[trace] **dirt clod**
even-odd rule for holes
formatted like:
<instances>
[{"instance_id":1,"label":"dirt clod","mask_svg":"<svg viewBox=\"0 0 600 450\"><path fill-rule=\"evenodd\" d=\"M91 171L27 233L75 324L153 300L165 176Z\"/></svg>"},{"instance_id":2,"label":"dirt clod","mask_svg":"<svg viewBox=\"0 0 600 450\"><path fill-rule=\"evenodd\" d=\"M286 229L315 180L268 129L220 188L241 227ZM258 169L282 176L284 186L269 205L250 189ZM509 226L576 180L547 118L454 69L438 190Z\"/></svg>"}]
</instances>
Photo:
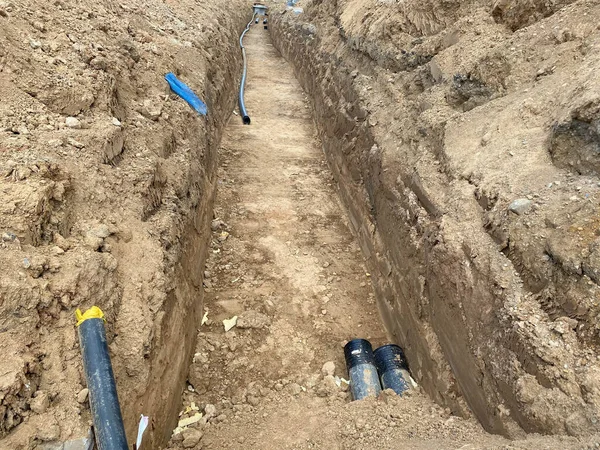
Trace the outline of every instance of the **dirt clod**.
<instances>
[{"instance_id":1,"label":"dirt clod","mask_svg":"<svg viewBox=\"0 0 600 450\"><path fill-rule=\"evenodd\" d=\"M86 388L83 388L77 395L77 399L78 403L82 404L86 402L88 398L89 392L90 391Z\"/></svg>"},{"instance_id":2,"label":"dirt clod","mask_svg":"<svg viewBox=\"0 0 600 450\"><path fill-rule=\"evenodd\" d=\"M182 446L185 448L194 448L200 441L203 435L201 431L193 428L189 428L181 432L182 438Z\"/></svg>"},{"instance_id":3,"label":"dirt clod","mask_svg":"<svg viewBox=\"0 0 600 450\"><path fill-rule=\"evenodd\" d=\"M333 376L335 373L335 364L333 361L329 361L325 363L324 364L321 369L321 373L325 376Z\"/></svg>"}]
</instances>

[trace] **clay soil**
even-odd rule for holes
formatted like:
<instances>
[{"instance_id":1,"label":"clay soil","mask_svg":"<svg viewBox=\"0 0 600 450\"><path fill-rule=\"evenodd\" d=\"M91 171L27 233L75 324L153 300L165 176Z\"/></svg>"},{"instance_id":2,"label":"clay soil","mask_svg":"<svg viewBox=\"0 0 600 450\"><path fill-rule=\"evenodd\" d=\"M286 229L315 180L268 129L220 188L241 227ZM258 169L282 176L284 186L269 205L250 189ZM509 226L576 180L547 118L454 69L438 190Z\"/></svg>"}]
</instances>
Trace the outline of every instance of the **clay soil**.
<instances>
[{"instance_id":1,"label":"clay soil","mask_svg":"<svg viewBox=\"0 0 600 450\"><path fill-rule=\"evenodd\" d=\"M300 15L272 1L268 29L254 24L245 40L249 60L246 102L252 123L244 126L235 105L242 61L237 39L251 16L251 1L175 0L0 2L0 450L63 450L65 442L87 436L91 420L74 319L74 309L98 305L106 314L106 328L128 439L133 444L140 413L151 416L141 449L600 449L600 367L598 362L599 194L600 7L597 1L299 1ZM368 338L374 346L394 341L405 349L416 387L401 397L388 390L379 397L351 403L342 345L354 337ZM169 90L163 76L172 71L208 103L208 117L199 116Z\"/></svg>"}]
</instances>

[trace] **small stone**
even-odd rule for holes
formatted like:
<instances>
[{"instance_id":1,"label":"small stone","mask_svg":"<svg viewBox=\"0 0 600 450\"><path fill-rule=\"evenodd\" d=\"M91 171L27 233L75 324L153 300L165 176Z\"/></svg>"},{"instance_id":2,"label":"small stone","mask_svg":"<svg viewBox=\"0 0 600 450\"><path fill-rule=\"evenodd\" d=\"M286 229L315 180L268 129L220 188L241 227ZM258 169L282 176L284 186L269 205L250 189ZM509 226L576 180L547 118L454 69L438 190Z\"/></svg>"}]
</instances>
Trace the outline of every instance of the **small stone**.
<instances>
[{"instance_id":1,"label":"small stone","mask_svg":"<svg viewBox=\"0 0 600 450\"><path fill-rule=\"evenodd\" d=\"M58 450L85 450L89 449L90 442L90 438L81 438L77 439L71 440L65 442L61 448L59 444Z\"/></svg>"},{"instance_id":2,"label":"small stone","mask_svg":"<svg viewBox=\"0 0 600 450\"><path fill-rule=\"evenodd\" d=\"M210 418L216 416L216 412L217 412L215 405L211 404L207 404L204 409L205 415Z\"/></svg>"},{"instance_id":3,"label":"small stone","mask_svg":"<svg viewBox=\"0 0 600 450\"><path fill-rule=\"evenodd\" d=\"M78 403L82 404L85 403L88 397L89 392L88 388L83 388L77 395L77 399Z\"/></svg>"},{"instance_id":4,"label":"small stone","mask_svg":"<svg viewBox=\"0 0 600 450\"><path fill-rule=\"evenodd\" d=\"M31 410L39 414L41 414L45 412L49 406L50 402L48 396L45 392L41 391L37 391L34 398L32 398L30 402L30 406Z\"/></svg>"},{"instance_id":5,"label":"small stone","mask_svg":"<svg viewBox=\"0 0 600 450\"><path fill-rule=\"evenodd\" d=\"M79 120L77 118L73 117L70 116L65 119L65 122L66 126L70 128L77 129L81 128L81 124Z\"/></svg>"},{"instance_id":6,"label":"small stone","mask_svg":"<svg viewBox=\"0 0 600 450\"><path fill-rule=\"evenodd\" d=\"M183 441L183 435L182 430L178 429L180 430L175 430L175 431L171 439L172 442L175 443L179 443Z\"/></svg>"},{"instance_id":7,"label":"small stone","mask_svg":"<svg viewBox=\"0 0 600 450\"><path fill-rule=\"evenodd\" d=\"M299 395L302 391L302 389L300 385L296 383L290 383L285 387L286 391L292 395Z\"/></svg>"},{"instance_id":8,"label":"small stone","mask_svg":"<svg viewBox=\"0 0 600 450\"><path fill-rule=\"evenodd\" d=\"M531 209L532 205L532 201L526 198L521 198L514 200L509 206L509 210L517 214L517 215L521 215L525 213Z\"/></svg>"},{"instance_id":9,"label":"small stone","mask_svg":"<svg viewBox=\"0 0 600 450\"><path fill-rule=\"evenodd\" d=\"M115 117L112 118L112 123L114 126L121 127L122 123Z\"/></svg>"},{"instance_id":10,"label":"small stone","mask_svg":"<svg viewBox=\"0 0 600 450\"><path fill-rule=\"evenodd\" d=\"M322 367L321 371L324 376L333 376L335 372L335 363L332 361L327 361Z\"/></svg>"},{"instance_id":11,"label":"small stone","mask_svg":"<svg viewBox=\"0 0 600 450\"><path fill-rule=\"evenodd\" d=\"M317 389L317 396L324 397L336 394L339 390L335 378L331 375L326 375L323 379L319 385Z\"/></svg>"},{"instance_id":12,"label":"small stone","mask_svg":"<svg viewBox=\"0 0 600 450\"><path fill-rule=\"evenodd\" d=\"M41 42L33 40L31 40L30 43L31 48L36 49L40 48L42 46Z\"/></svg>"},{"instance_id":13,"label":"small stone","mask_svg":"<svg viewBox=\"0 0 600 450\"><path fill-rule=\"evenodd\" d=\"M250 405L255 406L255 407L259 405L260 401L260 400L258 397L250 395L247 396L247 401Z\"/></svg>"},{"instance_id":14,"label":"small stone","mask_svg":"<svg viewBox=\"0 0 600 450\"><path fill-rule=\"evenodd\" d=\"M85 237L84 241L86 246L93 250L94 251L96 251L101 248L104 242L103 239L96 236L94 236L88 233Z\"/></svg>"},{"instance_id":15,"label":"small stone","mask_svg":"<svg viewBox=\"0 0 600 450\"><path fill-rule=\"evenodd\" d=\"M211 229L212 231L216 231L223 227L224 228L226 227L226 223L219 219L213 219L211 223Z\"/></svg>"},{"instance_id":16,"label":"small stone","mask_svg":"<svg viewBox=\"0 0 600 450\"><path fill-rule=\"evenodd\" d=\"M108 237L111 234L109 229L107 225L103 224L100 224L92 229L88 232L92 235L103 239Z\"/></svg>"},{"instance_id":17,"label":"small stone","mask_svg":"<svg viewBox=\"0 0 600 450\"><path fill-rule=\"evenodd\" d=\"M100 56L96 56L91 60L89 64L94 68L98 70L106 70L108 67L108 60L104 57Z\"/></svg>"},{"instance_id":18,"label":"small stone","mask_svg":"<svg viewBox=\"0 0 600 450\"><path fill-rule=\"evenodd\" d=\"M79 149L81 149L85 147L85 144L82 143L72 138L68 138L67 143L68 141L68 144L73 146Z\"/></svg>"},{"instance_id":19,"label":"small stone","mask_svg":"<svg viewBox=\"0 0 600 450\"><path fill-rule=\"evenodd\" d=\"M366 423L366 421L365 419L361 417L357 417L355 420L355 426L357 430L361 430L365 427Z\"/></svg>"},{"instance_id":20,"label":"small stone","mask_svg":"<svg viewBox=\"0 0 600 450\"><path fill-rule=\"evenodd\" d=\"M47 141L47 145L51 147L57 148L63 146L63 141L59 139L51 139Z\"/></svg>"},{"instance_id":21,"label":"small stone","mask_svg":"<svg viewBox=\"0 0 600 450\"><path fill-rule=\"evenodd\" d=\"M492 136L492 133L489 131L485 133L481 140L481 144L482 146L486 146L490 141Z\"/></svg>"},{"instance_id":22,"label":"small stone","mask_svg":"<svg viewBox=\"0 0 600 450\"><path fill-rule=\"evenodd\" d=\"M150 100L145 100L143 106L141 110L142 115L156 122L160 116L162 112L162 105L157 101L159 100L154 101Z\"/></svg>"},{"instance_id":23,"label":"small stone","mask_svg":"<svg viewBox=\"0 0 600 450\"><path fill-rule=\"evenodd\" d=\"M46 32L46 27L44 23L37 21L33 23L33 27L37 30L41 32Z\"/></svg>"},{"instance_id":24,"label":"small stone","mask_svg":"<svg viewBox=\"0 0 600 450\"><path fill-rule=\"evenodd\" d=\"M55 245L64 251L69 250L70 246L69 242L63 236L58 233L54 232L54 241Z\"/></svg>"},{"instance_id":25,"label":"small stone","mask_svg":"<svg viewBox=\"0 0 600 450\"><path fill-rule=\"evenodd\" d=\"M16 236L14 233L8 232L6 232L2 234L2 240L6 242L11 242L16 240Z\"/></svg>"},{"instance_id":26,"label":"small stone","mask_svg":"<svg viewBox=\"0 0 600 450\"><path fill-rule=\"evenodd\" d=\"M30 258L24 258L23 262L23 266L33 278L39 278L44 272L48 267L48 262L46 257L40 256L34 256Z\"/></svg>"},{"instance_id":27,"label":"small stone","mask_svg":"<svg viewBox=\"0 0 600 450\"><path fill-rule=\"evenodd\" d=\"M200 441L203 435L203 434L200 430L193 428L184 429L181 434L183 438L182 445L185 448L192 448L196 446Z\"/></svg>"},{"instance_id":28,"label":"small stone","mask_svg":"<svg viewBox=\"0 0 600 450\"><path fill-rule=\"evenodd\" d=\"M57 246L53 246L51 249L52 253L57 256L65 253L65 252L61 247Z\"/></svg>"},{"instance_id":29,"label":"small stone","mask_svg":"<svg viewBox=\"0 0 600 450\"><path fill-rule=\"evenodd\" d=\"M264 314L258 312L253 310L250 310L245 312L240 315L237 321L237 327L243 329L261 329L266 327L270 325L270 321L269 317Z\"/></svg>"},{"instance_id":30,"label":"small stone","mask_svg":"<svg viewBox=\"0 0 600 450\"><path fill-rule=\"evenodd\" d=\"M60 426L56 423L49 423L51 424L46 424L42 427L39 427L36 433L37 438L38 438L42 441L46 442L53 441L57 440L60 436Z\"/></svg>"}]
</instances>

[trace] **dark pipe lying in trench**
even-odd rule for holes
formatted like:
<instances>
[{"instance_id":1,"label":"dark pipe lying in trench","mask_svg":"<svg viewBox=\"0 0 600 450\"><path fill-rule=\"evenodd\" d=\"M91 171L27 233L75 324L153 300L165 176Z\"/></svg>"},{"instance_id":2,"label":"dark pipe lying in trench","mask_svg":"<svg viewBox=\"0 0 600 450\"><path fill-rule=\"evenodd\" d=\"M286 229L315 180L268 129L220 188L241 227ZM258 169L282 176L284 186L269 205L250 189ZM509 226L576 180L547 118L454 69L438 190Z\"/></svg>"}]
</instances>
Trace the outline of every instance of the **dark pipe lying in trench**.
<instances>
[{"instance_id":1,"label":"dark pipe lying in trench","mask_svg":"<svg viewBox=\"0 0 600 450\"><path fill-rule=\"evenodd\" d=\"M89 399L97 445L100 450L128 450L128 446L118 398L117 390L108 347L104 325L104 315L99 308L93 307L84 314L77 310L78 328L85 376L89 393Z\"/></svg>"},{"instance_id":2,"label":"dark pipe lying in trench","mask_svg":"<svg viewBox=\"0 0 600 450\"><path fill-rule=\"evenodd\" d=\"M243 122L245 125L249 125L252 122L247 112L244 101L244 93L245 85L247 74L247 59L245 49L243 43L243 39L245 35L249 30L251 25L255 19L256 15L255 13L252 18L248 23L245 29L242 33L239 40L240 47L242 52L243 60L243 69L239 92L239 107Z\"/></svg>"}]
</instances>

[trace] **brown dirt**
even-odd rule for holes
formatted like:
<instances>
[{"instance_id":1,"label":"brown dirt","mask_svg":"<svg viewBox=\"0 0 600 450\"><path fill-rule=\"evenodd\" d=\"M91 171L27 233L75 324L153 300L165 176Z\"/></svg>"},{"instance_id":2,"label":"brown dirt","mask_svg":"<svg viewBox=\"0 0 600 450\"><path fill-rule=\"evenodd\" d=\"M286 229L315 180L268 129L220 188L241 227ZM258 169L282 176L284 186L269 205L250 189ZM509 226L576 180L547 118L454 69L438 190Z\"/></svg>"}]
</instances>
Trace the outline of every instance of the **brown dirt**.
<instances>
[{"instance_id":1,"label":"brown dirt","mask_svg":"<svg viewBox=\"0 0 600 450\"><path fill-rule=\"evenodd\" d=\"M0 334L0 449L51 448L51 443L87 435L90 417L87 405L78 403L77 396L84 386L73 310L98 305L106 312L109 341L128 434L131 440L141 413L150 415L153 423L145 445L153 447L166 440L174 423L195 338L194 327L202 306L202 277L215 188L217 146L223 124L234 107L236 83L241 60L236 41L247 15L242 1L227 2L229 6L212 11L211 4L188 1L24 1L0 2L0 228ZM205 100L209 108L208 120L197 116L182 100L170 93L163 75L173 70ZM75 115L80 124L75 128L66 126L66 117Z\"/></svg>"},{"instance_id":2,"label":"brown dirt","mask_svg":"<svg viewBox=\"0 0 600 450\"><path fill-rule=\"evenodd\" d=\"M233 111L242 60L236 38L249 18L250 1L174 0L88 1L0 1L0 413L0 449L59 450L64 441L87 435L90 411L81 394L84 384L73 310L98 304L107 314L107 333L129 439L132 443L140 413L152 417L143 448L502 449L600 448L600 363L598 359L599 185L600 2L591 0L437 1L301 0L305 12L296 16L273 1L268 31L254 25L246 40L250 65L246 99L253 125L244 127ZM387 392L376 399L350 403L346 386L323 374L323 363L334 362L334 376L346 377L341 345L352 337L368 337L375 346L392 340L404 347L418 387L402 398ZM201 118L169 90L163 75L173 70L208 103L209 117ZM194 405L205 414L199 422L172 436L178 420L195 414ZM237 326L225 333L222 321L238 315Z\"/></svg>"}]
</instances>

